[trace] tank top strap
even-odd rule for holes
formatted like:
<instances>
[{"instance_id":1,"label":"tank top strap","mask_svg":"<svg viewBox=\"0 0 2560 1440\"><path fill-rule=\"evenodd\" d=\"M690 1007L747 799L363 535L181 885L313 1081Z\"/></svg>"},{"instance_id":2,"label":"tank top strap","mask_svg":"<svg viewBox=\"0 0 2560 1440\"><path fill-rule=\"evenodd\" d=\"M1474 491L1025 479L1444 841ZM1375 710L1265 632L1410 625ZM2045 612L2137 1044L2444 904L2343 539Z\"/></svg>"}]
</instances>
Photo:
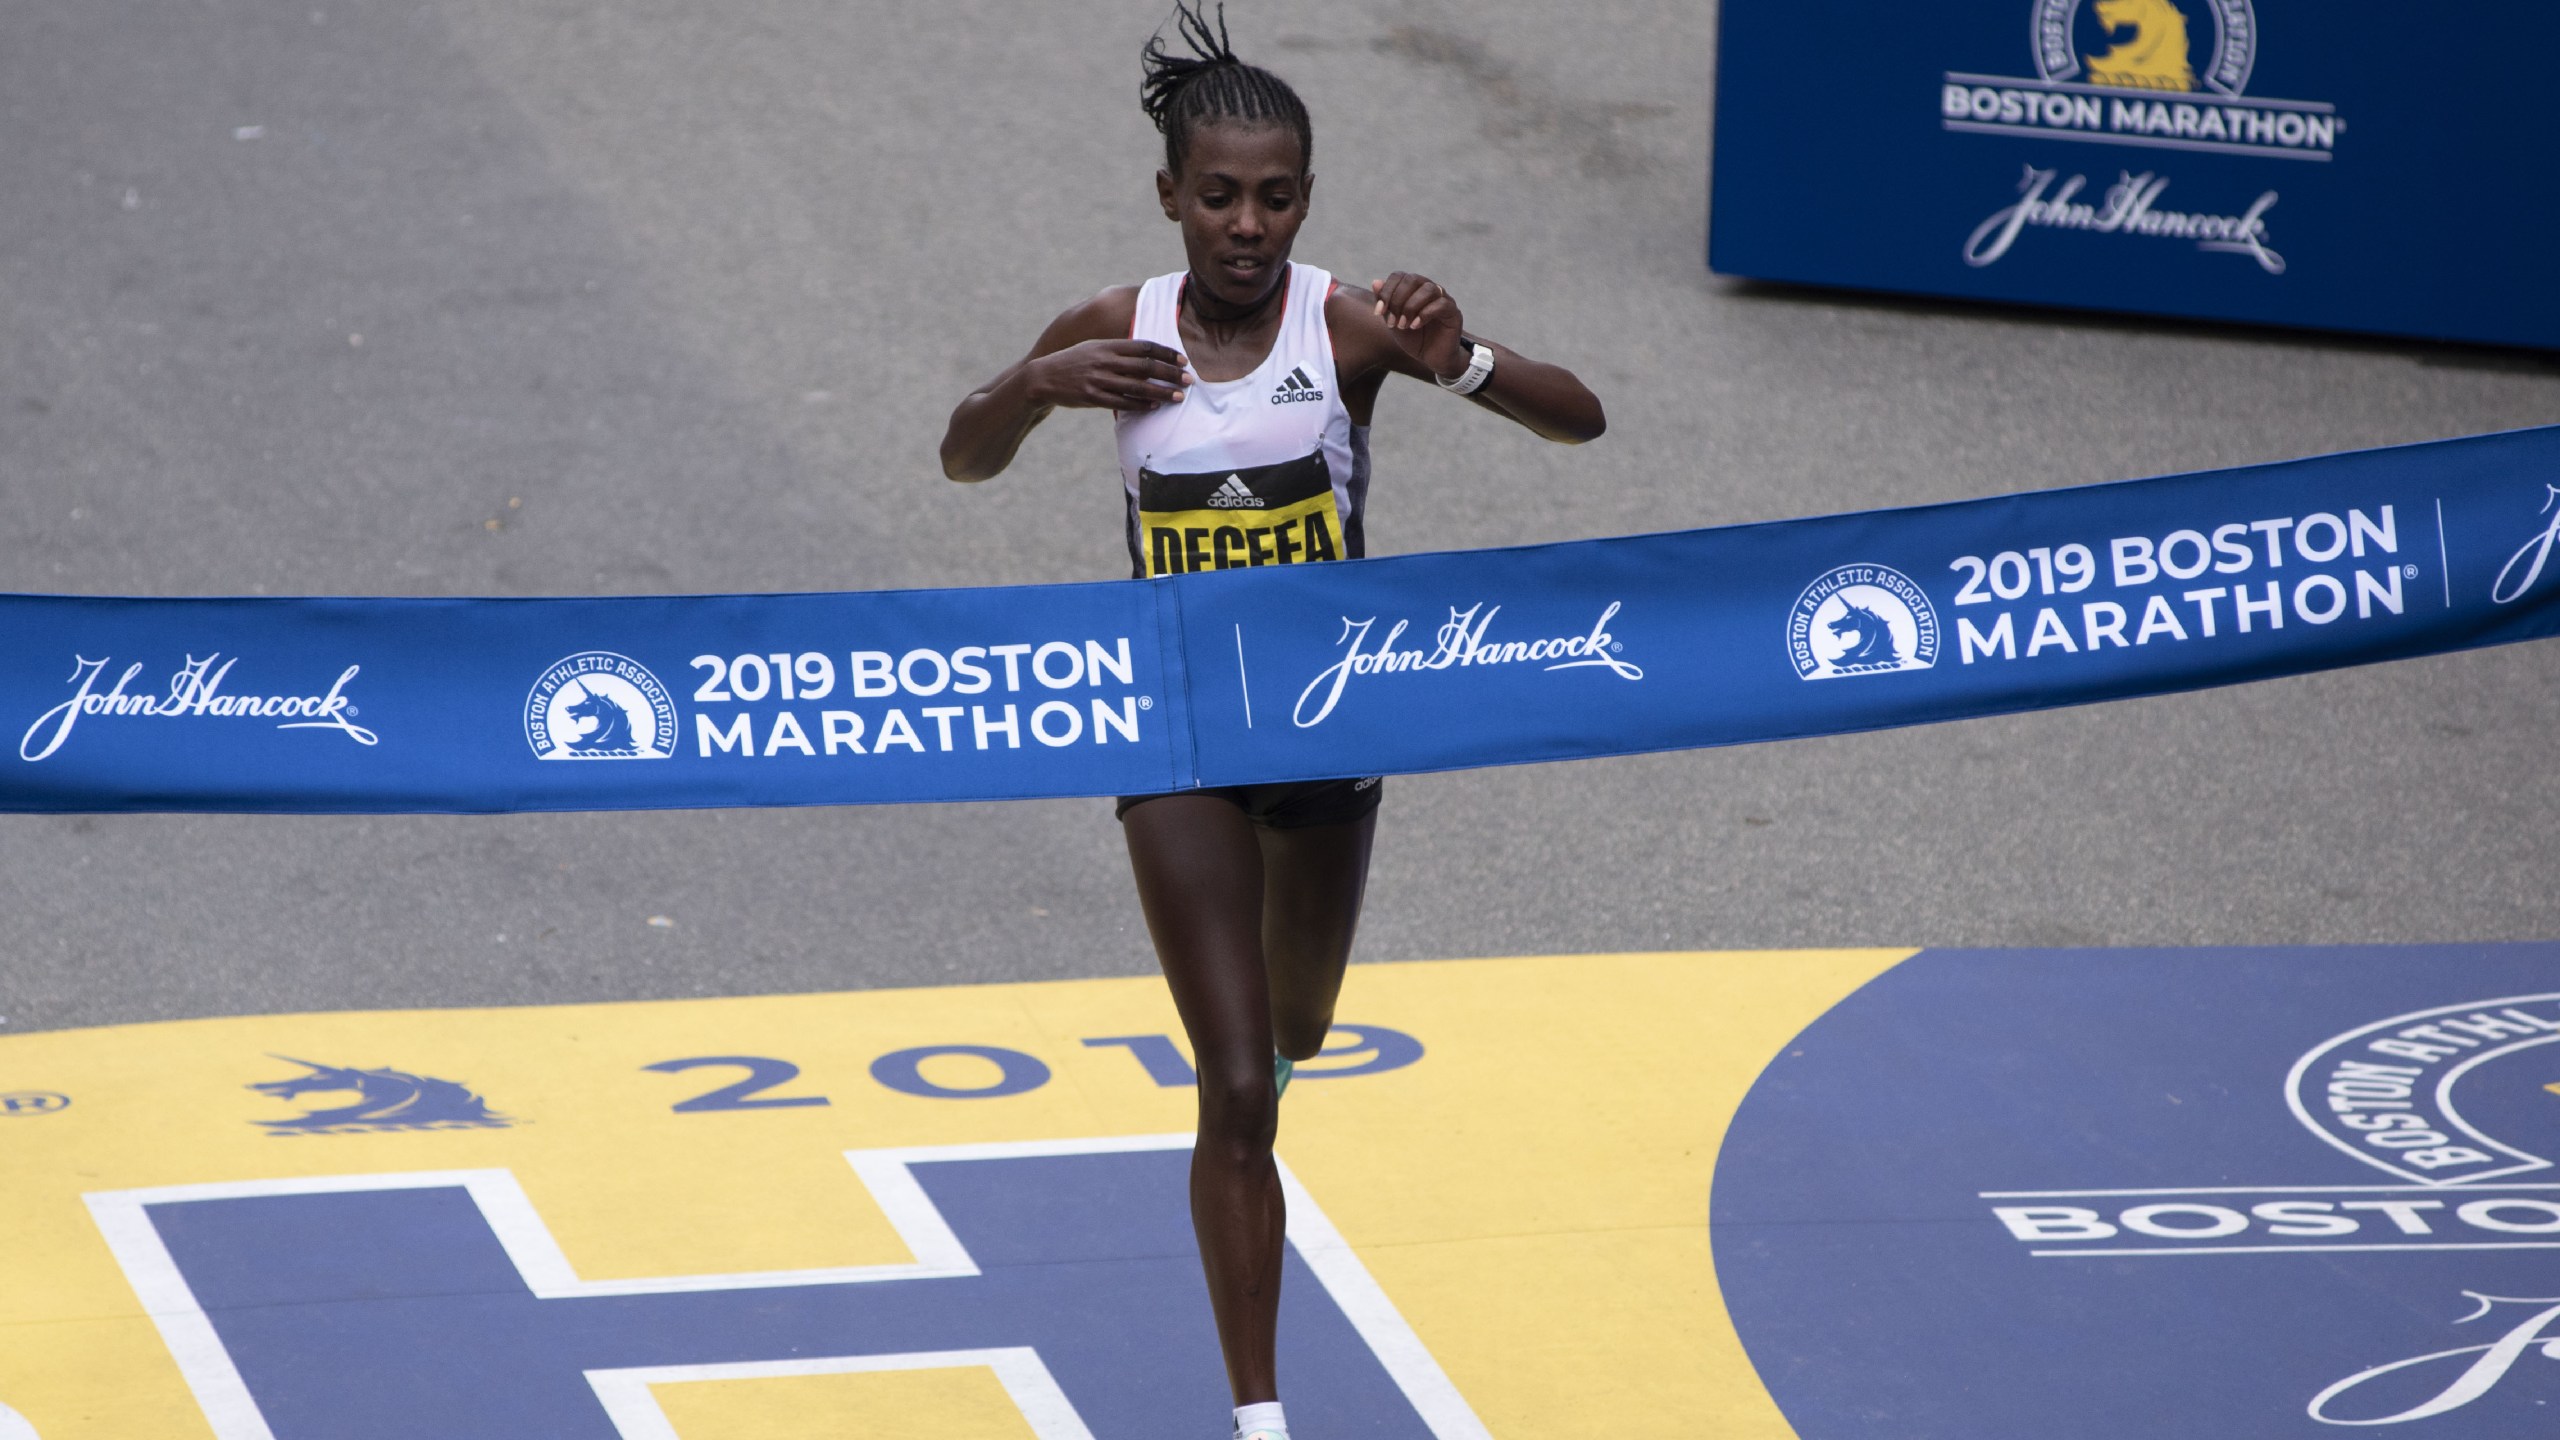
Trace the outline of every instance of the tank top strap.
<instances>
[{"instance_id":1,"label":"tank top strap","mask_svg":"<svg viewBox=\"0 0 2560 1440\"><path fill-rule=\"evenodd\" d=\"M1181 349L1178 321L1178 305L1181 286L1188 271L1177 271L1149 279L1141 285L1134 314L1131 338L1155 343L1177 350Z\"/></svg>"},{"instance_id":2,"label":"tank top strap","mask_svg":"<svg viewBox=\"0 0 2560 1440\"><path fill-rule=\"evenodd\" d=\"M1324 307L1334 284L1332 275L1321 268L1292 262L1292 273L1281 335L1275 345L1287 350L1294 361L1318 363L1322 366L1321 388L1333 392L1332 351Z\"/></svg>"}]
</instances>

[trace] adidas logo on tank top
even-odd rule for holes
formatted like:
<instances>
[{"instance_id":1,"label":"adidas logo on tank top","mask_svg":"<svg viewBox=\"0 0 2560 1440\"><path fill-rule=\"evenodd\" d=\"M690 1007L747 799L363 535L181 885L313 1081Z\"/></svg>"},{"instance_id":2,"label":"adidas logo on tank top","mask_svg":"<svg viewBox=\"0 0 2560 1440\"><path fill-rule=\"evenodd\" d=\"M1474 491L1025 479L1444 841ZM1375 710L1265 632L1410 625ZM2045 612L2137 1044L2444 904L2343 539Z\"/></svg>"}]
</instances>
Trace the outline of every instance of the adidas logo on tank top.
<instances>
[{"instance_id":1,"label":"adidas logo on tank top","mask_svg":"<svg viewBox=\"0 0 2560 1440\"><path fill-rule=\"evenodd\" d=\"M1212 508L1230 509L1239 508L1267 508L1268 502L1246 487L1239 475L1232 474L1207 498L1207 505Z\"/></svg>"},{"instance_id":2,"label":"adidas logo on tank top","mask_svg":"<svg viewBox=\"0 0 2560 1440\"><path fill-rule=\"evenodd\" d=\"M1325 393L1306 373L1301 365L1293 369L1269 397L1269 403L1275 405L1305 402L1321 402L1326 398Z\"/></svg>"}]
</instances>

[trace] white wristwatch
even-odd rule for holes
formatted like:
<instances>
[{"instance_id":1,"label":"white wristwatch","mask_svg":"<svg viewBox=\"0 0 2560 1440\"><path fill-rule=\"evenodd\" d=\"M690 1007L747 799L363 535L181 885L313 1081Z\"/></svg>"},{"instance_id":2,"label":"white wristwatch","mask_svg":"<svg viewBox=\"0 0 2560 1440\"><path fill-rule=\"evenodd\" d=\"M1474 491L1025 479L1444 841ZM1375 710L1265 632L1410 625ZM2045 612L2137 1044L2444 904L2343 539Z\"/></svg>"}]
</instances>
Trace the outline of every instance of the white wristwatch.
<instances>
[{"instance_id":1,"label":"white wristwatch","mask_svg":"<svg viewBox=\"0 0 2560 1440\"><path fill-rule=\"evenodd\" d=\"M1437 383L1453 394L1464 396L1479 390L1489 380L1495 365L1495 354L1491 347L1480 342L1470 342L1472 346L1472 357L1466 370L1454 379L1438 379Z\"/></svg>"}]
</instances>

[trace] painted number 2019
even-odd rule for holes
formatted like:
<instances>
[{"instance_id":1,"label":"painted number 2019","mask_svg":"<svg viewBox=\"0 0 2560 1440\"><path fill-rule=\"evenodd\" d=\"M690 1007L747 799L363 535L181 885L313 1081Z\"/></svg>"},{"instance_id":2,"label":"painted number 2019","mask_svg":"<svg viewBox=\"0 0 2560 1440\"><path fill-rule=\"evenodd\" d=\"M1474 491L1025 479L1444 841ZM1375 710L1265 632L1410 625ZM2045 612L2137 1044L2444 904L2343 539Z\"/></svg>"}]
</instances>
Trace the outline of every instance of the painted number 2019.
<instances>
[{"instance_id":1,"label":"painted number 2019","mask_svg":"<svg viewBox=\"0 0 2560 1440\"><path fill-rule=\"evenodd\" d=\"M1028 1053L1003 1047L966 1044L912 1046L881 1055L868 1066L873 1081L896 1093L930 1099L987 1099L1022 1094L1041 1088L1053 1078L1050 1064ZM642 1067L648 1071L673 1074L700 1068L733 1067L746 1072L742 1079L673 1104L675 1114L827 1106L825 1095L772 1095L765 1093L799 1079L802 1070L793 1062L769 1056L713 1055L666 1060ZM1337 1024L1325 1049L1295 1069L1296 1079L1314 1080L1372 1075L1408 1067L1424 1057L1423 1043L1410 1034L1384 1026ZM1123 1049L1159 1088L1185 1088L1197 1083L1195 1067L1168 1034L1089 1037L1081 1043L1090 1050Z\"/></svg>"}]
</instances>

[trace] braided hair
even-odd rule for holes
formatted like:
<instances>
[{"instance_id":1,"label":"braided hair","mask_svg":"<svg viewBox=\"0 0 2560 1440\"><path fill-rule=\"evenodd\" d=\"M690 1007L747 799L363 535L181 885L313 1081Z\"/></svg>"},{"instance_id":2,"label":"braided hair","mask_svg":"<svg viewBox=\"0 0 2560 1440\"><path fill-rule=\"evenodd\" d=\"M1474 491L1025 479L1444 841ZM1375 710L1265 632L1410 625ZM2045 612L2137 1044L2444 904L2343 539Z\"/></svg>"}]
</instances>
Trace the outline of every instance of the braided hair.
<instances>
[{"instance_id":1,"label":"braided hair","mask_svg":"<svg viewBox=\"0 0 2560 1440\"><path fill-rule=\"evenodd\" d=\"M1165 137L1167 170L1180 175L1192 134L1203 124L1232 121L1248 125L1277 125L1293 131L1301 147L1302 167L1311 159L1312 139L1308 111L1292 88L1272 72L1240 61L1231 49L1220 3L1213 23L1196 0L1177 0L1174 18L1177 32L1192 53L1172 54L1160 30L1142 49L1141 107Z\"/></svg>"}]
</instances>

